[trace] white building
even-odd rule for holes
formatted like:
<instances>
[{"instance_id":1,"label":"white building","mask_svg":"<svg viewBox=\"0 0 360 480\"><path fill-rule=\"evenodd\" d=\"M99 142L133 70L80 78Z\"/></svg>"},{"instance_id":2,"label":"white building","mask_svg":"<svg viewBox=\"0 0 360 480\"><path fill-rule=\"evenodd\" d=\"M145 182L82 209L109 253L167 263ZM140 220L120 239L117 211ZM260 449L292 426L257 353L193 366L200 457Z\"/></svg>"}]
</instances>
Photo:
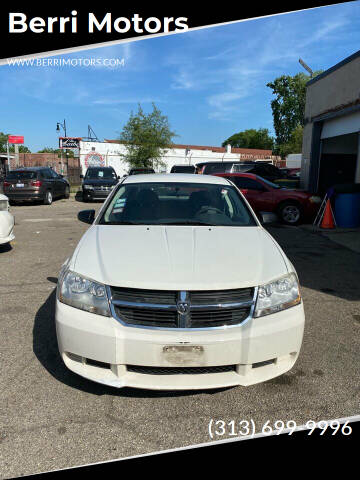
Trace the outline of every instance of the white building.
<instances>
[{"instance_id":1,"label":"white building","mask_svg":"<svg viewBox=\"0 0 360 480\"><path fill-rule=\"evenodd\" d=\"M278 159L272 155L271 150L242 149L236 148L231 149L230 144L226 148L221 147L186 145L180 145L176 144L169 148L162 159L166 164L166 172L170 172L172 166L181 164L188 165L194 165L200 162L211 161L240 161L262 159ZM80 164L84 175L88 166L112 166L120 177L128 173L129 167L125 160L126 152L126 147L122 144L115 140L106 140L103 142L94 142L80 141Z\"/></svg>"}]
</instances>

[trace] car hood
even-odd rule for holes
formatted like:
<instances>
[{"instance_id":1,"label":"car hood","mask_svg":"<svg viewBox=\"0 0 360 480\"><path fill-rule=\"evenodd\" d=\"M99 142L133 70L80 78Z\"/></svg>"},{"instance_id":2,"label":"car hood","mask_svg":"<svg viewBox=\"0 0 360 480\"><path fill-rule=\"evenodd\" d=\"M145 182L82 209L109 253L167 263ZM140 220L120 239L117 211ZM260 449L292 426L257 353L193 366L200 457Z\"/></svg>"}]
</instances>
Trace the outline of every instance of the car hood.
<instances>
[{"instance_id":1,"label":"car hood","mask_svg":"<svg viewBox=\"0 0 360 480\"><path fill-rule=\"evenodd\" d=\"M261 227L210 227L174 226L134 226L94 225L83 235L70 261L69 269L97 281L108 285L133 288L175 290L201 290L242 288L255 286L272 280L287 273L291 265L274 239Z\"/></svg>"}]
</instances>

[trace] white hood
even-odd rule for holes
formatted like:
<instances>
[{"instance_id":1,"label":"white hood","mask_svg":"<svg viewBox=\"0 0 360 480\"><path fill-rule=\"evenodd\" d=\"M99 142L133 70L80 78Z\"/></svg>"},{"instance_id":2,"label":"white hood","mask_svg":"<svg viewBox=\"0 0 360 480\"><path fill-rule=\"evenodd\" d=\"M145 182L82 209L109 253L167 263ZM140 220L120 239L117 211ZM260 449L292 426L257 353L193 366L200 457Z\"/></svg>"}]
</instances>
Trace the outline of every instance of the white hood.
<instances>
[{"instance_id":1,"label":"white hood","mask_svg":"<svg viewBox=\"0 0 360 480\"><path fill-rule=\"evenodd\" d=\"M175 226L131 226L93 225L85 234L76 249L69 265L71 270L104 284L123 287L150 289L177 290L203 290L241 288L254 286L265 283L287 273L288 269L286 259L280 248L269 234L262 227L209 227Z\"/></svg>"}]
</instances>

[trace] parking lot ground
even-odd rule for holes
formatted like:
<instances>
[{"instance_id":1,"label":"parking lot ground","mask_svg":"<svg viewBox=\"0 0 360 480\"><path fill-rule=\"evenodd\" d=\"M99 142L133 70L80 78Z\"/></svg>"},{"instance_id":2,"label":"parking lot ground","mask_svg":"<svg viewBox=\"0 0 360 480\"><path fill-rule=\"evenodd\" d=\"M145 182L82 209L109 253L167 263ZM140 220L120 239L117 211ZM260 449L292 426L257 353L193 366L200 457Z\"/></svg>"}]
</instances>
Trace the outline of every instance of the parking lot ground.
<instances>
[{"instance_id":1,"label":"parking lot ground","mask_svg":"<svg viewBox=\"0 0 360 480\"><path fill-rule=\"evenodd\" d=\"M11 207L16 219L15 233L16 238L11 247L0 247L0 469L2 477L11 477L151 452L209 441L208 426L210 420L240 421L253 419L259 432L266 421L295 420L299 426L309 420L333 419L359 414L360 387L359 382L360 292L359 284L360 254L303 228L272 226L269 230L282 247L296 268L300 279L306 315L304 342L298 362L291 371L277 378L258 385L205 391L168 392L127 389L115 389L90 382L68 371L58 355L54 321L54 305L57 276L62 263L72 252L87 227L76 219L77 211L92 206L70 199L57 201L50 205L26 205Z\"/></svg>"}]
</instances>

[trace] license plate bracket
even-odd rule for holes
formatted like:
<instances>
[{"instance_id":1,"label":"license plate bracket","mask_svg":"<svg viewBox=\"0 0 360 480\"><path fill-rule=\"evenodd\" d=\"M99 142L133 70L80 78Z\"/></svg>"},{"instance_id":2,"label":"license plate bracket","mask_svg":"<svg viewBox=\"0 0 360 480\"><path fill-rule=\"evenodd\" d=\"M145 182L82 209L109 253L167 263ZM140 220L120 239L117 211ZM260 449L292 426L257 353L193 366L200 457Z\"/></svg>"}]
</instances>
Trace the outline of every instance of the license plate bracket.
<instances>
[{"instance_id":1,"label":"license plate bracket","mask_svg":"<svg viewBox=\"0 0 360 480\"><path fill-rule=\"evenodd\" d=\"M199 345L167 345L162 348L163 357L169 364L179 366L200 366L203 364L205 356L204 347Z\"/></svg>"}]
</instances>

